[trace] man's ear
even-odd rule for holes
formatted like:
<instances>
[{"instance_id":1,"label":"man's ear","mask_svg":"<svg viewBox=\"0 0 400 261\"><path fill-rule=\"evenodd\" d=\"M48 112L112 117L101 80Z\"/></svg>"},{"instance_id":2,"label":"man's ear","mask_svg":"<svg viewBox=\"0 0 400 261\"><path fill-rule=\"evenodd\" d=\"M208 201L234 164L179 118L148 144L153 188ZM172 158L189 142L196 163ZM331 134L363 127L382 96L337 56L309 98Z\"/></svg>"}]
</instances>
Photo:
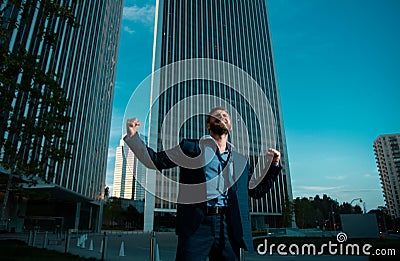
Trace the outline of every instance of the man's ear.
<instances>
[{"instance_id":1,"label":"man's ear","mask_svg":"<svg viewBox=\"0 0 400 261\"><path fill-rule=\"evenodd\" d=\"M206 126L207 129L210 130L210 123L207 123Z\"/></svg>"}]
</instances>

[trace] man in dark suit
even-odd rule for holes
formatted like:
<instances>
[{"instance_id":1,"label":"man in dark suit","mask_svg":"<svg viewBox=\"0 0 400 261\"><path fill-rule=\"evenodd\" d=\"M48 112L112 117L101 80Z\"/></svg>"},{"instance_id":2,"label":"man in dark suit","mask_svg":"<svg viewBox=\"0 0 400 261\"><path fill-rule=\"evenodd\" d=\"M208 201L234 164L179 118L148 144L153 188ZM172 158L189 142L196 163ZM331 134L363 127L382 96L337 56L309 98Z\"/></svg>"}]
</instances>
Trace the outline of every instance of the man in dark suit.
<instances>
[{"instance_id":1,"label":"man in dark suit","mask_svg":"<svg viewBox=\"0 0 400 261\"><path fill-rule=\"evenodd\" d=\"M206 121L209 135L199 140L182 140L180 144L174 148L166 151L156 152L146 146L137 133L141 123L135 118L127 120L127 135L123 138L127 144L138 158L146 167L160 170L180 166L180 187L178 199L176 232L178 236L178 242L176 260L206 260L207 256L212 260L239 260L240 247L252 252L253 249L248 201L249 196L259 198L266 194L281 171L280 160L280 152L274 149L269 149L266 156L270 158L271 165L265 170L266 174L254 187L249 188L249 182L252 176L247 159L234 151L234 147L228 140L229 132L232 128L231 121L229 114L224 108L219 107L211 110ZM197 200L203 196L205 200ZM192 165L188 164L192 160Z\"/></svg>"}]
</instances>

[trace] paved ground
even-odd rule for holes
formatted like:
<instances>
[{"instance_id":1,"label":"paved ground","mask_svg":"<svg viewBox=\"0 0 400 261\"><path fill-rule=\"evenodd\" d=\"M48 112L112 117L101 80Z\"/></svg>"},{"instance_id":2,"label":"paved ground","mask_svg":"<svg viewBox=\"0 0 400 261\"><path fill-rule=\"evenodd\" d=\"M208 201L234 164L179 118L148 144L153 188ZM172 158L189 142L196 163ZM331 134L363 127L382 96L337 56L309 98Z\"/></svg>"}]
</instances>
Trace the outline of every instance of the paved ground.
<instances>
[{"instance_id":1,"label":"paved ground","mask_svg":"<svg viewBox=\"0 0 400 261\"><path fill-rule=\"evenodd\" d=\"M107 243L106 260L114 261L131 260L150 260L150 234L141 232L121 233L114 232L107 236ZM280 261L289 260L303 261L309 260L340 261L344 260L355 261L361 261L368 260L368 257L362 256L289 256L269 255L261 256L257 254L250 254L246 252L245 257L245 261L277 260L278 258ZM76 235L72 235L69 252L83 257L101 259L102 255L100 250L101 246L102 234L88 234L84 248L77 246L79 236L75 234ZM176 250L177 238L174 233L164 232L162 233L157 233L157 239L159 247L159 255L161 260L165 261L174 260ZM57 236L53 234L47 234L51 244L46 247L49 249L53 249L61 252L65 252L65 240L61 241L61 245L56 245L56 240ZM14 239L19 239L28 242L29 234L2 234L0 237L1 240ZM43 247L44 233L39 233L36 238L35 243L36 247ZM89 250L92 244L94 250ZM125 256L120 256L121 253ZM121 244L123 248L121 251Z\"/></svg>"}]
</instances>

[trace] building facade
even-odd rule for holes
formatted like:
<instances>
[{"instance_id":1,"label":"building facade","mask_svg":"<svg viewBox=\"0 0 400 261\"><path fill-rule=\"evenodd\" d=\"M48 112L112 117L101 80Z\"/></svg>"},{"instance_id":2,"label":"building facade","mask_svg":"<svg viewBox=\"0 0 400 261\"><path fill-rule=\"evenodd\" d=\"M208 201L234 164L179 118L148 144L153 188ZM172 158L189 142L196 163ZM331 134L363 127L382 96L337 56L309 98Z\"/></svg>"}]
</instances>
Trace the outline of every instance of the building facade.
<instances>
[{"instance_id":1,"label":"building facade","mask_svg":"<svg viewBox=\"0 0 400 261\"><path fill-rule=\"evenodd\" d=\"M394 134L390 135L382 135L377 138L374 143L374 148L377 165L380 176L381 183L384 197L389 214L396 219L400 218L400 149L400 134Z\"/></svg>"},{"instance_id":2,"label":"building facade","mask_svg":"<svg viewBox=\"0 0 400 261\"><path fill-rule=\"evenodd\" d=\"M152 107L149 133L149 143L152 148L159 150L167 149L178 144L182 138L200 138L207 133L205 122L205 114L213 107L219 106L228 107L233 119L233 130L230 136L235 142L235 148L248 153L250 164L258 176L257 162L263 162L263 147L267 142L261 138L266 136L282 154L283 171L269 193L259 200L251 199L250 203L253 225L257 227L282 227L282 210L286 198L292 199L291 183L279 92L276 77L268 19L266 1L260 0L207 1L203 0L184 1L180 0L161 0L156 2L155 34L153 56L153 72L169 66L173 66L154 77L152 85ZM175 212L176 202L167 199L176 198L178 187L170 184L179 179L177 168L163 171L163 175L155 175L148 169L147 179L148 189L152 184L155 193L147 192L145 203L145 230L152 230L154 225L163 224L163 217ZM211 78L183 79L188 75L199 73L199 71L208 73ZM195 61L184 68L173 65L190 59ZM171 110L172 119L163 130L163 121ZM246 77L239 78L231 69L245 72ZM184 100L192 97L202 97L192 102ZM273 117L274 127L264 128L259 126L270 126ZM264 98L269 102L270 108L266 105ZM239 122L245 124L239 127ZM257 98L255 93L261 94Z\"/></svg>"},{"instance_id":3,"label":"building facade","mask_svg":"<svg viewBox=\"0 0 400 261\"><path fill-rule=\"evenodd\" d=\"M54 166L56 173L49 184L39 184L31 189L39 193L44 192L49 194L48 207L41 212L33 210L28 203L25 215L34 216L53 216L66 215L63 219L63 225L70 228L97 230L101 225L101 201L104 195L106 169L117 59L123 8L123 0L58 0L54 2L72 10L74 16L79 27L71 27L66 20L57 19L45 15L45 1L37 0L32 1L23 10L13 6L13 1L2 1L2 8L9 4L8 11L3 15L16 19L20 25L13 31L9 41L10 52L22 46L28 53L40 56L40 63L44 70L54 72L58 78L58 82L66 92L66 98L71 101L71 106L66 115L73 119L64 129L67 133L67 140L71 140L74 144L66 144L66 149L71 152L72 157ZM26 97L20 97L18 93L16 99L22 99L22 106L17 109L15 101L11 102L14 107L12 113L24 115L28 110L45 110L45 107L36 108L29 103ZM56 41L52 48L44 43L39 31L42 25L46 26L46 30L54 34ZM27 152L26 163L33 157L40 157L41 152L33 149ZM66 210L54 208L64 199L68 199ZM6 133L0 133L7 139L13 138ZM22 11L26 19L22 20ZM2 153L2 159L8 156Z\"/></svg>"},{"instance_id":4,"label":"building facade","mask_svg":"<svg viewBox=\"0 0 400 261\"><path fill-rule=\"evenodd\" d=\"M129 148L124 142L121 138L120 145L116 149L113 190L112 197L114 197L126 199L130 200L143 201L145 196L145 188L141 185L145 184L145 179L146 171L145 167L137 158Z\"/></svg>"}]
</instances>

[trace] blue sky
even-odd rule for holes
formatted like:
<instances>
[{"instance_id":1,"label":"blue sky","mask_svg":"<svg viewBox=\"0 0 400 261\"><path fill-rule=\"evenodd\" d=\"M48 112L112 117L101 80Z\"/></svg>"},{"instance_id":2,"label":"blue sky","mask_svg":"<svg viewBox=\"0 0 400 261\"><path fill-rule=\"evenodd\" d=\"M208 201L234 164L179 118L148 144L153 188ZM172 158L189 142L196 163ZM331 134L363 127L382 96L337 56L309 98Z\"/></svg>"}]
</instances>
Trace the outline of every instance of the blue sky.
<instances>
[{"instance_id":1,"label":"blue sky","mask_svg":"<svg viewBox=\"0 0 400 261\"><path fill-rule=\"evenodd\" d=\"M400 35L398 27L400 23L400 0L267 0L278 83L280 90L294 197L304 197L326 194L341 202L348 202L356 198L362 198L368 210L384 204L381 187L373 150L373 142L381 134L400 133L400 49ZM125 4L119 53L109 150L106 184L112 188L115 151L121 137L124 111L131 95L142 80L151 73L155 0L125 0Z\"/></svg>"}]
</instances>

